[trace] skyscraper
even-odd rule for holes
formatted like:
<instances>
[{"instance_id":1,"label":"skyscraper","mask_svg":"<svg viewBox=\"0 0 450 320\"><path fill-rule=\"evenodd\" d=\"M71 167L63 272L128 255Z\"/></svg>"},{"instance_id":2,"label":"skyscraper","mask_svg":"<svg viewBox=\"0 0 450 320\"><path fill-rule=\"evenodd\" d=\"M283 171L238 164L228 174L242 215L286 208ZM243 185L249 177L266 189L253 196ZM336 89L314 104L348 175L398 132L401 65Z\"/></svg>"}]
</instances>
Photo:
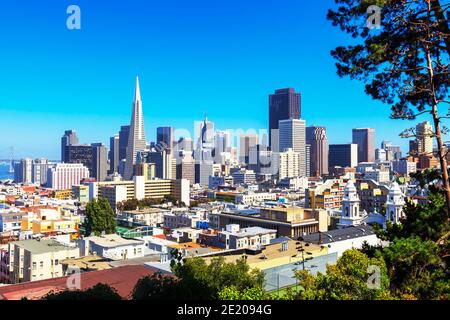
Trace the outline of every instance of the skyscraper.
<instances>
[{"instance_id":1,"label":"skyscraper","mask_svg":"<svg viewBox=\"0 0 450 320\"><path fill-rule=\"evenodd\" d=\"M250 164L249 159L250 153L250 149L258 145L258 135L256 134L244 134L240 136L240 152L239 157L241 165L242 164ZM254 164L256 163L251 163Z\"/></svg>"},{"instance_id":2,"label":"skyscraper","mask_svg":"<svg viewBox=\"0 0 450 320\"><path fill-rule=\"evenodd\" d=\"M336 166L343 167L356 167L358 163L358 146L355 144L329 144L329 167L331 168Z\"/></svg>"},{"instance_id":3,"label":"skyscraper","mask_svg":"<svg viewBox=\"0 0 450 320\"><path fill-rule=\"evenodd\" d=\"M130 129L127 149L126 150L126 160L124 174L124 179L128 180L133 178L134 166L136 162L137 153L141 151L145 151L146 147L146 141L144 129L144 123L139 83L139 79L140 78L136 77L135 91L130 124Z\"/></svg>"},{"instance_id":4,"label":"skyscraper","mask_svg":"<svg viewBox=\"0 0 450 320\"><path fill-rule=\"evenodd\" d=\"M130 128L129 124L124 126L121 126L121 128L119 134L119 162L124 159L126 159L126 151L128 144Z\"/></svg>"},{"instance_id":5,"label":"skyscraper","mask_svg":"<svg viewBox=\"0 0 450 320\"><path fill-rule=\"evenodd\" d=\"M90 145L93 149L93 161L91 175L93 177L98 181L103 181L106 179L108 167L107 166L107 150L106 146L101 143L94 143Z\"/></svg>"},{"instance_id":6,"label":"skyscraper","mask_svg":"<svg viewBox=\"0 0 450 320\"><path fill-rule=\"evenodd\" d=\"M295 152L299 153L299 176L307 176L306 167L306 124L305 120L297 119L288 119L286 120L279 120L279 148L280 152L284 152L285 150L290 148Z\"/></svg>"},{"instance_id":7,"label":"skyscraper","mask_svg":"<svg viewBox=\"0 0 450 320\"><path fill-rule=\"evenodd\" d=\"M165 126L167 127L158 127L157 130L157 139L156 143L161 147L163 147L166 149L172 150L174 142L174 136L173 129L174 128L170 127Z\"/></svg>"},{"instance_id":8,"label":"skyscraper","mask_svg":"<svg viewBox=\"0 0 450 320\"><path fill-rule=\"evenodd\" d=\"M110 144L109 159L110 163L109 172L111 174L118 172L119 168L119 164L120 160L119 156L120 148L120 136L121 135L117 134L110 138Z\"/></svg>"},{"instance_id":9,"label":"skyscraper","mask_svg":"<svg viewBox=\"0 0 450 320\"><path fill-rule=\"evenodd\" d=\"M64 134L61 139L61 162L66 162L65 155L66 154L65 149L66 146L75 145L77 145L79 142L76 132L73 130L66 130Z\"/></svg>"},{"instance_id":10,"label":"skyscraper","mask_svg":"<svg viewBox=\"0 0 450 320\"><path fill-rule=\"evenodd\" d=\"M352 143L357 144L358 146L358 162L375 162L375 129L371 128L357 128L352 130Z\"/></svg>"},{"instance_id":11,"label":"skyscraper","mask_svg":"<svg viewBox=\"0 0 450 320\"><path fill-rule=\"evenodd\" d=\"M291 88L282 89L276 90L274 94L269 95L269 145L272 146L272 137L277 135L276 131L272 131L279 129L279 121L289 119L300 119L301 115L301 94L295 92L295 89Z\"/></svg>"},{"instance_id":12,"label":"skyscraper","mask_svg":"<svg viewBox=\"0 0 450 320\"><path fill-rule=\"evenodd\" d=\"M306 143L310 145L310 170L309 174L312 176L328 174L328 142L325 127L314 126L306 127Z\"/></svg>"}]
</instances>

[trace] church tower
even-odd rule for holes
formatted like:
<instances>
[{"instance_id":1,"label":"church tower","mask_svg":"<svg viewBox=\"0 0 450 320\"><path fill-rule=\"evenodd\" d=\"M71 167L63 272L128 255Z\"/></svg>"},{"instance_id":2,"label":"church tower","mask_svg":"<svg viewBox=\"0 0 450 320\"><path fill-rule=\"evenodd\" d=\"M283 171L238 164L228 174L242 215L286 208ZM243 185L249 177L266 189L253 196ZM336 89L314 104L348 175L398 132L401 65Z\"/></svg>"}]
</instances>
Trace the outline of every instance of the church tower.
<instances>
[{"instance_id":1,"label":"church tower","mask_svg":"<svg viewBox=\"0 0 450 320\"><path fill-rule=\"evenodd\" d=\"M391 188L389 189L387 202L386 203L386 221L390 221L390 222L395 224L400 223L400 219L404 217L404 213L403 208L405 204L404 197L397 182L393 182Z\"/></svg>"},{"instance_id":2,"label":"church tower","mask_svg":"<svg viewBox=\"0 0 450 320\"><path fill-rule=\"evenodd\" d=\"M360 215L359 211L360 207L360 201L357 192L356 188L352 180L349 180L344 190L344 195L342 203L342 217L353 219L358 218Z\"/></svg>"}]
</instances>

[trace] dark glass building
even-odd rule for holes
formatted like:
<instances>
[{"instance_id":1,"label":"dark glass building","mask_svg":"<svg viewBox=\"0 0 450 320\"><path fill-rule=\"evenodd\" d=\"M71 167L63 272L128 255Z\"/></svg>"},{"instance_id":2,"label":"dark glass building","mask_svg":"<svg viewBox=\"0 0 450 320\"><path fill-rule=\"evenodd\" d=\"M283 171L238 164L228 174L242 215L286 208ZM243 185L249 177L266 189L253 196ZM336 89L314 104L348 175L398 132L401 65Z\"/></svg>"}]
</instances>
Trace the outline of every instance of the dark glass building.
<instances>
[{"instance_id":1,"label":"dark glass building","mask_svg":"<svg viewBox=\"0 0 450 320\"><path fill-rule=\"evenodd\" d=\"M290 88L275 90L275 93L269 95L269 145L272 146L272 130L279 128L278 122L281 120L294 119L300 119L301 115L301 94L294 91L296 89Z\"/></svg>"}]
</instances>

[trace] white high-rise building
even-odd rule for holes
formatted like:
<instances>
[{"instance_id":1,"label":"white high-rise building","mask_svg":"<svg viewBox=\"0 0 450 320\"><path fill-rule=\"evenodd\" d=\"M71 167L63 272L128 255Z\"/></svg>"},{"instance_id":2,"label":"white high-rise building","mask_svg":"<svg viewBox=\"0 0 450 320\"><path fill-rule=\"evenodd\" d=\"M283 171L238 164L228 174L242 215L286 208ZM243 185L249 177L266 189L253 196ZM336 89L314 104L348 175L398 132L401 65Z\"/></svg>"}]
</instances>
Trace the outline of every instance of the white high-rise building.
<instances>
[{"instance_id":1,"label":"white high-rise building","mask_svg":"<svg viewBox=\"0 0 450 320\"><path fill-rule=\"evenodd\" d=\"M294 178L300 176L300 153L296 152L291 148L287 148L284 152L273 153L272 162L272 174L278 177L279 180L287 178Z\"/></svg>"},{"instance_id":2,"label":"white high-rise building","mask_svg":"<svg viewBox=\"0 0 450 320\"><path fill-rule=\"evenodd\" d=\"M142 102L140 92L139 79L140 78L136 77L135 93L134 97L130 127L128 143L126 151L126 160L124 174L124 179L128 180L132 179L137 153L146 150L146 141L144 127L144 123L142 107Z\"/></svg>"},{"instance_id":3,"label":"white high-rise building","mask_svg":"<svg viewBox=\"0 0 450 320\"><path fill-rule=\"evenodd\" d=\"M49 168L47 174L47 187L56 190L64 190L71 189L73 185L79 185L81 180L89 178L89 169L80 163L68 164L62 163L58 163L53 167Z\"/></svg>"},{"instance_id":4,"label":"white high-rise building","mask_svg":"<svg viewBox=\"0 0 450 320\"><path fill-rule=\"evenodd\" d=\"M299 161L299 176L307 176L306 169L306 121L301 119L289 119L285 120L279 120L279 148L280 152L283 152L290 147L293 151L298 153L300 158Z\"/></svg>"}]
</instances>

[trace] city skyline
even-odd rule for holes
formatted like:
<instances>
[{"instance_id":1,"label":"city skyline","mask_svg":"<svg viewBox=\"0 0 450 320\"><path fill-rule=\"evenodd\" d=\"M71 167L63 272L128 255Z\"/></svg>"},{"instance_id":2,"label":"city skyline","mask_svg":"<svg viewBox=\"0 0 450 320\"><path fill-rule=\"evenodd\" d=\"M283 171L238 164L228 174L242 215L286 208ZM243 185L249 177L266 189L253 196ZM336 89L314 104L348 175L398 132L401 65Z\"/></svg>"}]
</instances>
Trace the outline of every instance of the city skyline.
<instances>
[{"instance_id":1,"label":"city skyline","mask_svg":"<svg viewBox=\"0 0 450 320\"><path fill-rule=\"evenodd\" d=\"M348 37L335 30L325 18L326 10L334 5L330 0L319 4L300 3L285 0L282 6L263 4L256 6L235 2L216 4L207 3L189 4L147 4L131 1L126 5L138 18L131 20L116 3L107 6L81 1L80 6L83 18L81 30L69 31L65 25L65 4L53 6L3 4L3 13L8 12L1 21L9 25L14 32L0 33L15 51L4 50L0 64L4 75L0 81L0 109L4 119L3 128L16 137L14 143L7 137L0 137L0 158L9 158L8 147L15 146L16 158L31 157L58 158L59 149L55 142L65 130L72 128L76 130L82 143L97 141L109 146L109 138L128 122L134 76L139 74L141 81L146 130L149 140L156 141L156 127L165 126L194 130L193 122L201 119L205 113L222 130L235 128L250 129L268 129L268 95L280 88L293 88L302 94L302 118L310 125L327 127L329 143L351 143L351 128L370 127L377 129L376 147L385 138L407 150L409 141L398 136L403 129L412 127L417 123L389 120L389 106L374 101L362 92L362 84L338 77L329 51L342 41L348 41ZM140 43L140 51L127 53L119 49L130 43ZM32 45L35 59L28 61L16 52L29 52ZM267 27L264 22L272 15L277 15L277 24ZM103 27L108 20L115 20L109 32ZM181 12L190 13L189 23ZM37 35L47 34L37 43ZM39 143L29 143L31 135ZM235 13L237 6L242 15ZM99 40L102 48L95 46ZM160 18L155 12L164 13ZM169 44L167 38L174 39Z\"/></svg>"}]
</instances>

